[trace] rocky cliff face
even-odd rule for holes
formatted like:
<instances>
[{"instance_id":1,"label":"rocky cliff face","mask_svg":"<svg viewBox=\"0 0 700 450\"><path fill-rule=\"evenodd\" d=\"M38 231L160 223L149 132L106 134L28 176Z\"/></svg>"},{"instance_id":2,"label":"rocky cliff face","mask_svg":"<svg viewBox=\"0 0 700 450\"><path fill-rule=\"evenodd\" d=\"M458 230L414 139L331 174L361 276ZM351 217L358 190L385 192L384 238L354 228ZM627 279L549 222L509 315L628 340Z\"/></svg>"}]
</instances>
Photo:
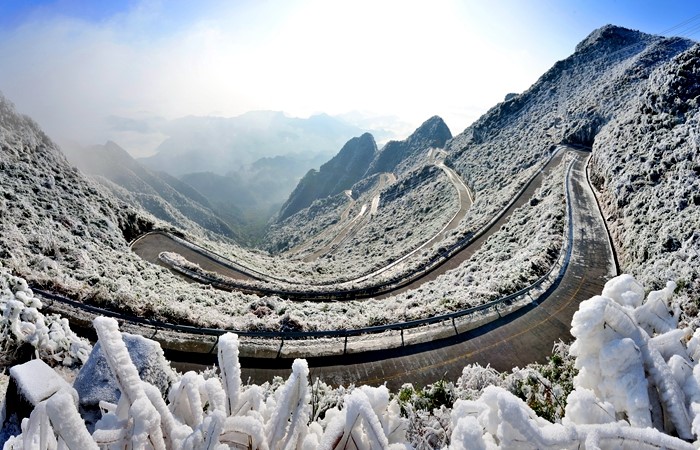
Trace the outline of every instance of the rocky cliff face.
<instances>
[{"instance_id":1,"label":"rocky cliff face","mask_svg":"<svg viewBox=\"0 0 700 450\"><path fill-rule=\"evenodd\" d=\"M403 172L410 168L417 158L426 156L421 154L431 148L443 148L445 144L452 136L450 130L441 118L437 116L433 116L422 124L413 134L403 141L391 141L385 145L372 162L368 170L366 175L385 172Z\"/></svg>"},{"instance_id":2,"label":"rocky cliff face","mask_svg":"<svg viewBox=\"0 0 700 450\"><path fill-rule=\"evenodd\" d=\"M283 220L310 205L315 200L334 195L349 189L364 176L377 151L377 147L372 134L366 133L358 137L352 138L347 142L336 156L321 166L319 170L312 169L304 176L280 210L278 220Z\"/></svg>"}]
</instances>

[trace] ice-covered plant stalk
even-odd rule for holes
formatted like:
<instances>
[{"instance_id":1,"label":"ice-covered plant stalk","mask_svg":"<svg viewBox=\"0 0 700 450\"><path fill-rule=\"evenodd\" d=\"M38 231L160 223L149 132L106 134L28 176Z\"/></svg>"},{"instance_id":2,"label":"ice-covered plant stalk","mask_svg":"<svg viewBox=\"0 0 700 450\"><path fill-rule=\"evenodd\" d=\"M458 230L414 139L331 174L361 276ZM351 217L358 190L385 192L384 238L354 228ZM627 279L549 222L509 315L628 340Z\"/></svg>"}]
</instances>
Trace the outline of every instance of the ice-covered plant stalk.
<instances>
[{"instance_id":1,"label":"ice-covered plant stalk","mask_svg":"<svg viewBox=\"0 0 700 450\"><path fill-rule=\"evenodd\" d=\"M652 425L652 412L662 409L654 405L658 401L673 425L677 434L684 439L692 439L691 420L686 404L685 393L662 354L668 342L672 342L677 330L671 329L672 319L669 311L665 307L659 308L658 300L668 298L673 291L672 283L663 291L654 292L649 295L650 305L642 305L644 290L629 274L614 278L607 283L602 295L582 302L572 321L572 335L577 339L571 347L571 354L577 357L576 363L579 373L574 380L577 387L591 389L599 399L610 402L618 413L625 413L631 426L648 427ZM665 332L652 340L646 330ZM682 344L672 346L687 357L687 351Z\"/></svg>"},{"instance_id":2,"label":"ice-covered plant stalk","mask_svg":"<svg viewBox=\"0 0 700 450\"><path fill-rule=\"evenodd\" d=\"M368 398L367 394L358 388L345 398L345 415L336 416L328 426L321 442L319 448L331 450L347 448L351 441L357 449L387 449L389 444L381 423Z\"/></svg>"},{"instance_id":3,"label":"ice-covered plant stalk","mask_svg":"<svg viewBox=\"0 0 700 450\"><path fill-rule=\"evenodd\" d=\"M292 366L292 373L278 394L276 408L266 426L266 434L268 442L272 449L295 449L304 438L309 416L309 400L310 396L308 378L309 370L306 360L296 359Z\"/></svg>"},{"instance_id":4,"label":"ice-covered plant stalk","mask_svg":"<svg viewBox=\"0 0 700 450\"><path fill-rule=\"evenodd\" d=\"M160 416L154 406L149 400L145 392L137 370L132 361L125 344L121 337L116 320L104 317L96 317L93 322L107 363L118 384L121 393L120 406L124 405L128 410L127 414L133 422L131 429L131 436L126 436L133 448L142 448L147 441L154 449L165 449L165 444L160 424Z\"/></svg>"},{"instance_id":5,"label":"ice-covered plant stalk","mask_svg":"<svg viewBox=\"0 0 700 450\"><path fill-rule=\"evenodd\" d=\"M230 415L234 413L239 400L241 385L240 369L238 343L238 335L231 333L226 333L219 338L218 349L218 360L224 392L226 393L226 414Z\"/></svg>"}]
</instances>

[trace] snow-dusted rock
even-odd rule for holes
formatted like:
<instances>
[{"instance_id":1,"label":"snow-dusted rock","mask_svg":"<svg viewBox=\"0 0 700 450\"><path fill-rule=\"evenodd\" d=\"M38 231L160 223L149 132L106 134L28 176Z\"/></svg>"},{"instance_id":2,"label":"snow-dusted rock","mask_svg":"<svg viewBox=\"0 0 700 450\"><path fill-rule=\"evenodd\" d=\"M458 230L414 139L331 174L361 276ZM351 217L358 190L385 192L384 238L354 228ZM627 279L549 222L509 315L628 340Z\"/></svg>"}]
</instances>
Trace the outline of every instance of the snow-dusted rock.
<instances>
[{"instance_id":1,"label":"snow-dusted rock","mask_svg":"<svg viewBox=\"0 0 700 450\"><path fill-rule=\"evenodd\" d=\"M115 403L119 400L120 392L117 382L106 360L102 350L102 345L98 342L93 349L88 359L79 372L73 385L80 395L80 402L83 407L97 407L100 401ZM167 392L171 385L175 380L175 375L164 355L160 345L156 342L137 335L121 333L130 357L137 369L140 379L156 386L163 394Z\"/></svg>"}]
</instances>

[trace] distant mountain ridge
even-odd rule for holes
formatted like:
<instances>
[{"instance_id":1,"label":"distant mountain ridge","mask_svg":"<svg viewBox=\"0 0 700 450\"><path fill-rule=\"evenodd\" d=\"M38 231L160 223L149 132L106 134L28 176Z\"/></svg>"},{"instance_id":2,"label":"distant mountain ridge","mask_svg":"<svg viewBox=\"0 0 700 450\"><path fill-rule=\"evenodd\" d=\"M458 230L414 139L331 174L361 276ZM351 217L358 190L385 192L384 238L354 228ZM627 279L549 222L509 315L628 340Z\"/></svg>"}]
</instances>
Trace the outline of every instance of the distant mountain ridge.
<instances>
[{"instance_id":1,"label":"distant mountain ridge","mask_svg":"<svg viewBox=\"0 0 700 450\"><path fill-rule=\"evenodd\" d=\"M147 167L167 172L178 177L187 173L208 172L224 175L231 171L238 171L262 158L283 155L295 155L300 158L309 159L319 154L330 156L347 140L362 133L360 129L325 114L314 115L306 119L288 117L284 113L275 111L252 111L236 117L187 117L171 121L162 131L169 136L158 148L155 155L138 160Z\"/></svg>"},{"instance_id":2,"label":"distant mountain ridge","mask_svg":"<svg viewBox=\"0 0 700 450\"><path fill-rule=\"evenodd\" d=\"M70 161L86 174L98 177L98 181L105 179L110 183L103 183L119 197L128 202L136 202L156 217L183 229L191 228L190 221L212 232L238 241L242 240L241 234L233 229L243 227L243 221L230 216L226 222L213 212L210 202L191 186L182 181L163 172L152 171L144 167L114 142L109 141L104 145L97 145L86 148L75 147L63 149ZM111 183L123 188L124 190L114 189Z\"/></svg>"},{"instance_id":3,"label":"distant mountain ridge","mask_svg":"<svg viewBox=\"0 0 700 450\"><path fill-rule=\"evenodd\" d=\"M277 220L282 221L304 208L308 207L313 201L334 195L349 189L355 184L365 178L380 173L406 169L420 152L432 147L442 148L452 136L450 130L441 118L434 116L427 120L404 141L389 141L382 149L378 151L374 138L370 133L366 133L347 142L336 156L321 166L320 171L310 170L299 183L281 209Z\"/></svg>"},{"instance_id":4,"label":"distant mountain ridge","mask_svg":"<svg viewBox=\"0 0 700 450\"><path fill-rule=\"evenodd\" d=\"M302 209L309 206L314 200L336 194L350 188L363 177L378 151L373 135L366 133L358 137L352 138L344 145L337 155L321 166L319 170L312 169L303 177L282 207L279 213L278 220L283 220Z\"/></svg>"},{"instance_id":5,"label":"distant mountain ridge","mask_svg":"<svg viewBox=\"0 0 700 450\"><path fill-rule=\"evenodd\" d=\"M377 155L368 168L366 175L385 172L393 172L412 159L420 152L432 147L441 149L452 136L451 132L443 120L437 116L433 116L425 122L417 129L405 141L391 141L386 144Z\"/></svg>"}]
</instances>

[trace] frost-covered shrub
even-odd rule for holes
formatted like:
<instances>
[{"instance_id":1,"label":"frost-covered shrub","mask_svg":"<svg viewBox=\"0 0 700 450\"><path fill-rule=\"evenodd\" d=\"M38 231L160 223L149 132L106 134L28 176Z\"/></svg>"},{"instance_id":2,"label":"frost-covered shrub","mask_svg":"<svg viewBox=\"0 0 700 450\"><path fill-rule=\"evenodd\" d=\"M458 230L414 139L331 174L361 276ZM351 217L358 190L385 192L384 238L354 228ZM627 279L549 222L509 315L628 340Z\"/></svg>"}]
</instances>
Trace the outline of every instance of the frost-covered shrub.
<instances>
[{"instance_id":1,"label":"frost-covered shrub","mask_svg":"<svg viewBox=\"0 0 700 450\"><path fill-rule=\"evenodd\" d=\"M319 382L314 393L309 384L309 369L305 360L295 360L289 380L265 386L242 386L238 356L238 340L235 334L226 334L219 339L218 359L220 368L218 376L188 372L172 385L166 401L156 387L140 379L114 319L99 317L94 322L102 352L119 388L120 395L116 403L100 401L102 416L95 424L93 434L89 434L77 410L78 399L75 390L61 391L38 405L30 417L23 421L22 434L8 439L5 449L20 449L32 442L41 442L41 448L55 448L67 443L72 448L147 449L207 449L240 448L265 449L406 448L406 420L401 417L397 400L391 400L387 387L374 388L365 386L346 392L340 390L329 395L329 401L320 397L330 389ZM312 398L316 405L323 405L323 412L312 407ZM63 414L56 415L57 405L64 409ZM337 400L340 392L343 401Z\"/></svg>"},{"instance_id":2,"label":"frost-covered shrub","mask_svg":"<svg viewBox=\"0 0 700 450\"><path fill-rule=\"evenodd\" d=\"M11 275L5 269L0 269L0 311L3 315L0 319L0 341L2 360L3 365L11 365L20 347L26 344L33 348L36 356L49 364L69 366L80 366L88 359L91 347L87 341L78 337L70 328L67 320L55 314L45 315L41 313L42 304L40 300L36 298L24 279Z\"/></svg>"},{"instance_id":3,"label":"frost-covered shrub","mask_svg":"<svg viewBox=\"0 0 700 450\"><path fill-rule=\"evenodd\" d=\"M577 370L561 421L552 422L545 419L521 399L500 387L487 387L478 400L458 400L452 411L452 448L489 448L495 445L504 448L600 448L695 448L683 440L694 440L697 444L700 433L700 398L697 378L700 335L689 330L679 330L672 300L674 283L670 282L664 290L650 292L644 301L644 289L632 276L624 275L608 281L601 295L582 302L572 321L572 334L576 339L569 350ZM560 374L539 368L544 382L553 384ZM563 363L551 360L546 366L561 367ZM565 373L574 373L571 367L564 364Z\"/></svg>"}]
</instances>

